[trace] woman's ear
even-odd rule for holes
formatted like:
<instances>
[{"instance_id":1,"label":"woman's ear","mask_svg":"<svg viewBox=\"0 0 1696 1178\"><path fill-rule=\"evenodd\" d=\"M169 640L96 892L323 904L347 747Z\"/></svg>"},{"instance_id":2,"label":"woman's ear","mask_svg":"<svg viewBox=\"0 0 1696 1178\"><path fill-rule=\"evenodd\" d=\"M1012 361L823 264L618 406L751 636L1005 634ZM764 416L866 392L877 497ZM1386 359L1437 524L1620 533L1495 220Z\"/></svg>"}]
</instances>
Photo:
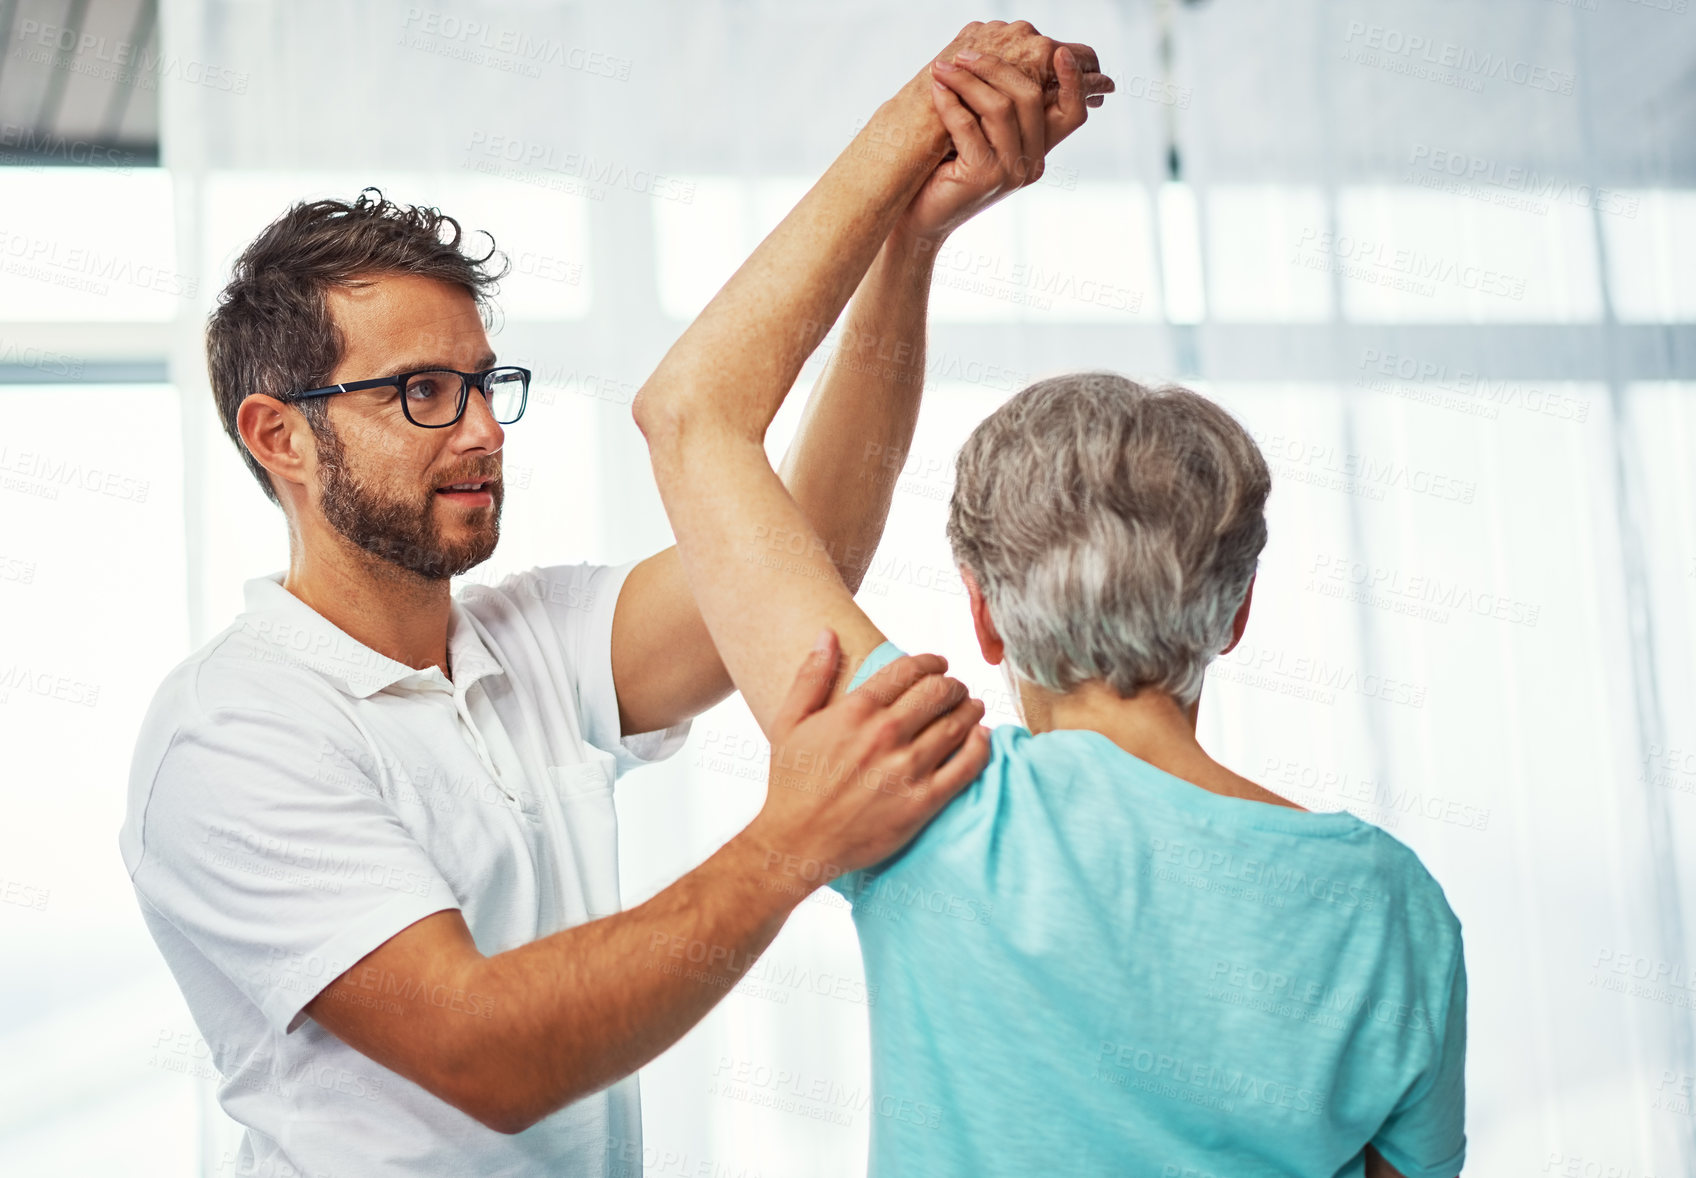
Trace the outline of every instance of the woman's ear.
<instances>
[{"instance_id":1,"label":"woman's ear","mask_svg":"<svg viewBox=\"0 0 1696 1178\"><path fill-rule=\"evenodd\" d=\"M959 571L962 581L966 587L975 631L984 659L989 665L999 665L1004 659L1004 645L997 631L980 587L969 570L960 565Z\"/></svg>"},{"instance_id":2,"label":"woman's ear","mask_svg":"<svg viewBox=\"0 0 1696 1178\"><path fill-rule=\"evenodd\" d=\"M1255 577L1251 577L1245 596L1233 619L1231 642L1219 652L1225 654L1235 648L1241 640L1246 629L1252 599Z\"/></svg>"}]
</instances>

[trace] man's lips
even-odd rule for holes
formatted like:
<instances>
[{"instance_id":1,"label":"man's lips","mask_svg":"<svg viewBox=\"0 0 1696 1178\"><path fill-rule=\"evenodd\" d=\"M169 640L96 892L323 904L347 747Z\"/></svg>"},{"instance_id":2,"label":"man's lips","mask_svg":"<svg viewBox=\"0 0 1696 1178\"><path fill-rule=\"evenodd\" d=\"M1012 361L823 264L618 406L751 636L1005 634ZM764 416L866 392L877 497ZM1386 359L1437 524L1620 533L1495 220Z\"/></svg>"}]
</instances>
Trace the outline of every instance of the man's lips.
<instances>
[{"instance_id":1,"label":"man's lips","mask_svg":"<svg viewBox=\"0 0 1696 1178\"><path fill-rule=\"evenodd\" d=\"M450 490L444 487L436 489L435 494L439 497L460 501L471 505L492 507L494 503L494 490L499 484L499 480L490 480L482 483L480 490Z\"/></svg>"}]
</instances>

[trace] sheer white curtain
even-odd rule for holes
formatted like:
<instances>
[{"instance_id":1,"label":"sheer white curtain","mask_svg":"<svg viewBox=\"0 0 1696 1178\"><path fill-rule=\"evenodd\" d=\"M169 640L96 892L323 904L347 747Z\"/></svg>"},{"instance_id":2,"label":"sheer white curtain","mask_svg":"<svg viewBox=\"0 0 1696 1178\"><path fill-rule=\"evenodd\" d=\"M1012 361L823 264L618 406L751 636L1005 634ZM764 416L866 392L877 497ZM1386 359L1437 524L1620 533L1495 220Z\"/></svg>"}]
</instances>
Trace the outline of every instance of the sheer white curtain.
<instances>
[{"instance_id":1,"label":"sheer white curtain","mask_svg":"<svg viewBox=\"0 0 1696 1178\"><path fill-rule=\"evenodd\" d=\"M670 542L628 401L671 339L850 138L858 122L969 18L1018 18L1097 47L1121 89L1057 155L1045 180L961 230L939 261L925 411L862 602L903 646L941 650L1008 721L1006 687L977 655L942 533L953 453L980 417L1033 378L1094 365L1204 388L1250 424L1274 467L1271 531L1246 642L1211 673L1201 709L1203 739L1228 765L1315 808L1351 808L1417 849L1464 922L1471 982L1469 1173L1666 1175L1696 1166L1696 947L1696 484L1696 174L1691 153L1693 17L1623 0L1500 3L1063 4L503 3L167 0L161 24L167 54L212 67L161 80L164 168L120 175L0 169L0 208L39 237L163 265L193 283L170 295L119 284L83 297L14 267L0 275L1 467L3 821L0 825L1 1046L0 1173L229 1173L233 1134L213 1102L206 1051L136 914L115 841L134 732L159 677L239 611L241 581L286 563L285 530L216 424L205 377L200 331L233 254L291 200L380 186L490 232L515 261L496 347L539 373L525 420L509 432L503 545L474 581L540 562L630 560ZM864 1169L868 996L846 908L830 893L804 904L752 976L642 1077L649 1174L849 1175ZM625 900L637 903L697 862L755 812L763 791L763 741L734 699L698 719L685 752L620 784ZM156 358L148 381L56 383L112 356ZM786 444L816 360L771 434L774 455ZM237 77L240 91L187 79Z\"/></svg>"}]
</instances>

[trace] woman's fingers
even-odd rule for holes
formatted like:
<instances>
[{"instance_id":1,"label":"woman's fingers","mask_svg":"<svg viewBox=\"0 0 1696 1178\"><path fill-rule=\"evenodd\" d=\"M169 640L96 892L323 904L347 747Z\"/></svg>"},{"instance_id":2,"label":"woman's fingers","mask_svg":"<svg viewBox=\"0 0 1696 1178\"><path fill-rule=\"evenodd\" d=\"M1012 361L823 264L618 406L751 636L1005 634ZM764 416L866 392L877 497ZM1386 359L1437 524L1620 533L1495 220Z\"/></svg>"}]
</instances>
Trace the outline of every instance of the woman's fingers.
<instances>
[{"instance_id":1,"label":"woman's fingers","mask_svg":"<svg viewBox=\"0 0 1696 1178\"><path fill-rule=\"evenodd\" d=\"M1087 76L1091 74L1100 74L1100 66L1098 57L1095 50L1087 44L1063 42L1056 48L1064 48L1070 51L1072 55L1077 62L1081 71Z\"/></svg>"},{"instance_id":2,"label":"woman's fingers","mask_svg":"<svg viewBox=\"0 0 1696 1178\"><path fill-rule=\"evenodd\" d=\"M1060 43L1056 48L1056 55L1060 49L1068 50L1077 64L1083 80L1084 105L1093 108L1103 105L1105 95L1116 91L1116 85L1111 77L1101 71L1098 55L1092 47L1082 43ZM1050 92L1058 87L1057 79L1049 83Z\"/></svg>"},{"instance_id":3,"label":"woman's fingers","mask_svg":"<svg viewBox=\"0 0 1696 1178\"><path fill-rule=\"evenodd\" d=\"M1055 64L1059 85L1058 101L1046 111L1046 125L1045 146L1050 149L1083 124L1087 117L1086 93L1079 63L1069 46L1063 45L1055 53Z\"/></svg>"}]
</instances>

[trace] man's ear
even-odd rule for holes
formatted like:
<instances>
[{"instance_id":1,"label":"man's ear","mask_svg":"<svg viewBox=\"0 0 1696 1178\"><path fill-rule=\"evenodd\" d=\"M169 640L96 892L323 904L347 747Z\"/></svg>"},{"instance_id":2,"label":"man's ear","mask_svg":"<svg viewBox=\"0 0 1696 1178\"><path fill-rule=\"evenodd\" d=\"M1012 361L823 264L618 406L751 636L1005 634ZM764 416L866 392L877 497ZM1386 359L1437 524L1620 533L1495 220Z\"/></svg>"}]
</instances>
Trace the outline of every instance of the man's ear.
<instances>
[{"instance_id":1,"label":"man's ear","mask_svg":"<svg viewBox=\"0 0 1696 1178\"><path fill-rule=\"evenodd\" d=\"M959 572L967 590L976 636L986 662L991 665L999 665L1004 659L1004 645L996 629L981 589L970 571L961 565Z\"/></svg>"},{"instance_id":2,"label":"man's ear","mask_svg":"<svg viewBox=\"0 0 1696 1178\"><path fill-rule=\"evenodd\" d=\"M255 393L246 397L238 408L235 422L239 436L257 462L279 482L306 483L315 457L310 431L297 413L291 416L283 402L264 394Z\"/></svg>"},{"instance_id":3,"label":"man's ear","mask_svg":"<svg viewBox=\"0 0 1696 1178\"><path fill-rule=\"evenodd\" d=\"M1219 652L1225 654L1235 648L1241 640L1246 629L1251 604L1255 578L1251 577L1245 596L1233 619L1231 642Z\"/></svg>"}]
</instances>

